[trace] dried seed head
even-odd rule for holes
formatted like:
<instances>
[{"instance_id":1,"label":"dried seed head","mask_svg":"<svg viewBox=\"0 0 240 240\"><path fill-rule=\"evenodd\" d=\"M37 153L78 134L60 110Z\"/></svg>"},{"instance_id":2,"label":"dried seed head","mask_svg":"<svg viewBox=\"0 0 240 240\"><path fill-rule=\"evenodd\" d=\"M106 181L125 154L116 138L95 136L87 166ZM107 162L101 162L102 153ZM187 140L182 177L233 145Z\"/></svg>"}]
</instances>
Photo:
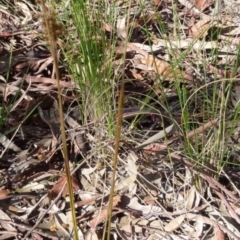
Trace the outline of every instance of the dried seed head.
<instances>
[{"instance_id":1,"label":"dried seed head","mask_svg":"<svg viewBox=\"0 0 240 240\"><path fill-rule=\"evenodd\" d=\"M57 15L55 11L45 5L46 1L47 0L36 0L36 2L40 4L43 8L43 13L40 13L39 15L43 20L41 24L44 30L45 37L46 35L49 40L51 40L56 41L58 37L64 34L64 29L62 24L61 23L57 23L56 18L57 20Z\"/></svg>"}]
</instances>

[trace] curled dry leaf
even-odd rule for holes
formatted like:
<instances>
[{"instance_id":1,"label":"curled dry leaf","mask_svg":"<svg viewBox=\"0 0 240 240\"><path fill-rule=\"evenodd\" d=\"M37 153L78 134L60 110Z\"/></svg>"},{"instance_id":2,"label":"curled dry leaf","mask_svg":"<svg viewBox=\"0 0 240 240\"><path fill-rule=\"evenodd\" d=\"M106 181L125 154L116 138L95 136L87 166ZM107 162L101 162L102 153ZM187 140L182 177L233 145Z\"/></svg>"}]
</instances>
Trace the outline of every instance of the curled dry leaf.
<instances>
[{"instance_id":1,"label":"curled dry leaf","mask_svg":"<svg viewBox=\"0 0 240 240\"><path fill-rule=\"evenodd\" d=\"M48 196L51 200L55 199L61 191L64 185L64 189L62 193L62 197L66 197L68 191L66 183L67 180L65 175L62 175L58 180L56 184L54 185L50 191L49 190ZM77 179L76 176L72 176L72 186L74 191L78 191L81 188Z\"/></svg>"},{"instance_id":2,"label":"curled dry leaf","mask_svg":"<svg viewBox=\"0 0 240 240\"><path fill-rule=\"evenodd\" d=\"M127 205L128 209L135 211L137 211L141 212L143 217L146 219L148 219L152 217L157 217L155 216L159 215L157 214L162 212L162 209L160 207L151 205L141 205L136 197L132 197L134 198L131 198L129 204Z\"/></svg>"},{"instance_id":3,"label":"curled dry leaf","mask_svg":"<svg viewBox=\"0 0 240 240\"><path fill-rule=\"evenodd\" d=\"M207 36L208 32L208 31L212 25L212 21L208 19L201 19L203 20L199 20L196 24L191 27L190 27L189 31L189 35L194 37L197 38L203 38Z\"/></svg>"},{"instance_id":4,"label":"curled dry leaf","mask_svg":"<svg viewBox=\"0 0 240 240\"><path fill-rule=\"evenodd\" d=\"M193 77L184 72L177 68L172 66L167 62L163 60L156 58L145 51L141 49L134 44L132 43L128 43L128 47L138 52L142 55L141 59L142 63L149 67L153 68L156 73L165 77L169 80L173 80L178 79L178 81L193 81Z\"/></svg>"},{"instance_id":5,"label":"curled dry leaf","mask_svg":"<svg viewBox=\"0 0 240 240\"><path fill-rule=\"evenodd\" d=\"M196 191L194 187L192 187L187 198L186 205L189 208L187 209L192 209L193 207L197 207L199 205L200 201L200 197L198 193Z\"/></svg>"}]
</instances>

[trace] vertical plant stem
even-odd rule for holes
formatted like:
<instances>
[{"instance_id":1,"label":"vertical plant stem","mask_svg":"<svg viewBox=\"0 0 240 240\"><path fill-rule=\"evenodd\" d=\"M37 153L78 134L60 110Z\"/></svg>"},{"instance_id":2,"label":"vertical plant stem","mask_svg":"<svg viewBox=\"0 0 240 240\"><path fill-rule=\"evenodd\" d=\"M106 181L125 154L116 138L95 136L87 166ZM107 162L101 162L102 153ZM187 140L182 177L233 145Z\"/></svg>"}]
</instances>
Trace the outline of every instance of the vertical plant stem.
<instances>
[{"instance_id":1,"label":"vertical plant stem","mask_svg":"<svg viewBox=\"0 0 240 240\"><path fill-rule=\"evenodd\" d=\"M53 34L50 30L49 22L46 16L47 13L48 15L49 10L44 3L44 1L42 0L41 2L45 24L49 42L50 44L50 49L53 59L54 68L56 73L57 86L58 90L58 96L59 110L61 129L61 134L63 146L63 154L65 166L65 170L67 181L68 192L69 194L70 204L72 216L73 225L74 237L75 240L78 240L77 222L75 210L74 196L73 193L71 175L69 163L68 152L66 140L65 125L64 120L63 107L61 94L60 77L58 59L57 50L56 39L55 39Z\"/></svg>"},{"instance_id":2,"label":"vertical plant stem","mask_svg":"<svg viewBox=\"0 0 240 240\"><path fill-rule=\"evenodd\" d=\"M58 61L56 45L52 45L52 53L54 61L54 63L56 71L56 76L58 91L58 96L59 110L61 129L61 134L63 146L63 153L65 165L65 170L66 174L68 191L69 195L71 209L73 225L74 235L74 240L78 240L78 233L76 224L77 222L75 210L74 204L75 205L74 201L74 197L72 185L71 174L69 163L68 151L67 146L66 140L65 125L64 120L63 107L61 93L60 78Z\"/></svg>"},{"instance_id":3,"label":"vertical plant stem","mask_svg":"<svg viewBox=\"0 0 240 240\"><path fill-rule=\"evenodd\" d=\"M113 171L111 189L109 197L108 214L108 219L107 224L105 224L105 226L103 234L103 240L105 238L106 230L106 226L108 227L107 239L110 240L111 217L112 213L113 205L113 198L115 185L116 169L117 171L118 156L120 140L122 123L123 110L124 96L125 81L124 80L124 67L121 75L122 77L120 86L120 90L118 102L118 113L116 129L115 142L115 147L113 163ZM127 17L127 23L126 27L128 33L129 30L130 12L131 0L129 0L129 3ZM125 60L126 58L126 52L128 39L126 37L125 42L123 59Z\"/></svg>"}]
</instances>

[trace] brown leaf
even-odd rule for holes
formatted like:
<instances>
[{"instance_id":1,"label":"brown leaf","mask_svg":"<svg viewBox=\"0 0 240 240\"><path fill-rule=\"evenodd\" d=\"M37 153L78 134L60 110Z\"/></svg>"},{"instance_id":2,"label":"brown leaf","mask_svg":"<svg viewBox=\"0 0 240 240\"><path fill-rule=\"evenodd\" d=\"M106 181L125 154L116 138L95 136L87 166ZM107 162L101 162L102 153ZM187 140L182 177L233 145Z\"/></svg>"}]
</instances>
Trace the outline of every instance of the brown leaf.
<instances>
[{"instance_id":1,"label":"brown leaf","mask_svg":"<svg viewBox=\"0 0 240 240\"><path fill-rule=\"evenodd\" d=\"M149 155L152 154L156 154L154 153L162 151L166 149L167 149L167 147L176 139L171 139L173 140L169 140L164 143L160 144L162 143L154 143L150 144L145 147L144 148L143 150L145 154Z\"/></svg>"},{"instance_id":2,"label":"brown leaf","mask_svg":"<svg viewBox=\"0 0 240 240\"><path fill-rule=\"evenodd\" d=\"M89 199L84 200L76 202L74 203L77 204L78 208L79 207L88 205L93 202L98 198L99 198L99 196L95 196Z\"/></svg>"},{"instance_id":3,"label":"brown leaf","mask_svg":"<svg viewBox=\"0 0 240 240\"><path fill-rule=\"evenodd\" d=\"M64 189L62 193L62 197L67 197L65 196L69 193L68 192L67 184L65 184L67 180L65 175L61 175L56 184L54 185L50 191L49 190L48 196L51 200L55 199L61 191L64 185L65 185ZM72 176L72 186L74 191L78 191L81 188L79 183L76 177L77 176Z\"/></svg>"},{"instance_id":4,"label":"brown leaf","mask_svg":"<svg viewBox=\"0 0 240 240\"><path fill-rule=\"evenodd\" d=\"M184 72L179 69L175 68L172 66L167 62L163 60L156 58L145 51L141 49L132 43L128 43L128 47L134 50L139 52L142 56L143 54L142 60L141 58L142 63L149 67L151 67L157 74L165 76L167 79L172 80L178 79L179 81L184 80L191 81L193 80L192 76L191 76Z\"/></svg>"},{"instance_id":5,"label":"brown leaf","mask_svg":"<svg viewBox=\"0 0 240 240\"><path fill-rule=\"evenodd\" d=\"M199 0L195 3L195 7L202 11L209 7L210 6L216 1L212 0Z\"/></svg>"},{"instance_id":6,"label":"brown leaf","mask_svg":"<svg viewBox=\"0 0 240 240\"><path fill-rule=\"evenodd\" d=\"M215 239L221 240L225 240L225 236L223 231L216 225L214 227L214 231Z\"/></svg>"},{"instance_id":7,"label":"brown leaf","mask_svg":"<svg viewBox=\"0 0 240 240\"><path fill-rule=\"evenodd\" d=\"M30 83L30 82L32 83L37 82L35 83L40 83L53 84L57 86L57 80L55 79L43 77L38 77L27 75L25 78L26 82ZM61 81L59 82L61 86L66 87L70 87L74 85L70 82Z\"/></svg>"},{"instance_id":8,"label":"brown leaf","mask_svg":"<svg viewBox=\"0 0 240 240\"><path fill-rule=\"evenodd\" d=\"M143 76L136 71L136 69L130 69L131 72L134 78L138 80L144 80Z\"/></svg>"},{"instance_id":9,"label":"brown leaf","mask_svg":"<svg viewBox=\"0 0 240 240\"><path fill-rule=\"evenodd\" d=\"M155 71L157 74L165 76L166 78L170 80L179 79L192 81L192 77L178 69L176 69L173 67L167 62L163 60L152 57L154 56L149 55L149 57L145 59L145 62L144 62L148 67L152 67Z\"/></svg>"},{"instance_id":10,"label":"brown leaf","mask_svg":"<svg viewBox=\"0 0 240 240\"><path fill-rule=\"evenodd\" d=\"M94 228L100 223L107 218L108 214L108 204L103 207L105 208L101 208L100 213L96 214L98 215L96 216L90 221L89 226L93 228ZM118 195L114 197L113 198L113 207L115 207L118 203L120 201L121 197L122 196Z\"/></svg>"},{"instance_id":11,"label":"brown leaf","mask_svg":"<svg viewBox=\"0 0 240 240\"><path fill-rule=\"evenodd\" d=\"M212 22L208 19L203 19L199 21L196 24L189 28L189 35L197 38L203 38L207 36L209 28L212 26Z\"/></svg>"},{"instance_id":12,"label":"brown leaf","mask_svg":"<svg viewBox=\"0 0 240 240\"><path fill-rule=\"evenodd\" d=\"M1 190L0 188L0 200L2 200L6 199L9 193L9 190Z\"/></svg>"}]
</instances>

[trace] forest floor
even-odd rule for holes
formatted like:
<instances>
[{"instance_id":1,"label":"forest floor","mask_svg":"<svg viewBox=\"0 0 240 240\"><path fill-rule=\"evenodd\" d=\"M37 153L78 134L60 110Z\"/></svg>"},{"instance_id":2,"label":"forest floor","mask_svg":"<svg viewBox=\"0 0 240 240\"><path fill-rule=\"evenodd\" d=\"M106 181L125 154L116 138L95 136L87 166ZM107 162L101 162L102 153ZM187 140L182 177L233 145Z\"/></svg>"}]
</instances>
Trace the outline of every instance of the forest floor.
<instances>
[{"instance_id":1,"label":"forest floor","mask_svg":"<svg viewBox=\"0 0 240 240\"><path fill-rule=\"evenodd\" d=\"M59 68L65 121L77 219L77 223L72 222L63 161L57 92L57 84L52 56L41 25L40 7L32 1L3 0L0 6L0 182L0 239L73 239L72 231L74 223L78 226L79 239L102 239L108 213L108 206L113 170L112 164L116 141L115 137L116 119L122 110L122 124L111 225L111 239L172 239L202 239L209 240L240 239L240 120L240 83L240 35L240 4L236 1L227 1L218 5L220 1L206 0L172 1L168 0L101 2L78 1L83 5L66 0L53 1L51 6L56 11L58 19L65 27L65 35L58 40ZM119 109L118 101L121 82L125 84L124 109Z\"/></svg>"}]
</instances>

